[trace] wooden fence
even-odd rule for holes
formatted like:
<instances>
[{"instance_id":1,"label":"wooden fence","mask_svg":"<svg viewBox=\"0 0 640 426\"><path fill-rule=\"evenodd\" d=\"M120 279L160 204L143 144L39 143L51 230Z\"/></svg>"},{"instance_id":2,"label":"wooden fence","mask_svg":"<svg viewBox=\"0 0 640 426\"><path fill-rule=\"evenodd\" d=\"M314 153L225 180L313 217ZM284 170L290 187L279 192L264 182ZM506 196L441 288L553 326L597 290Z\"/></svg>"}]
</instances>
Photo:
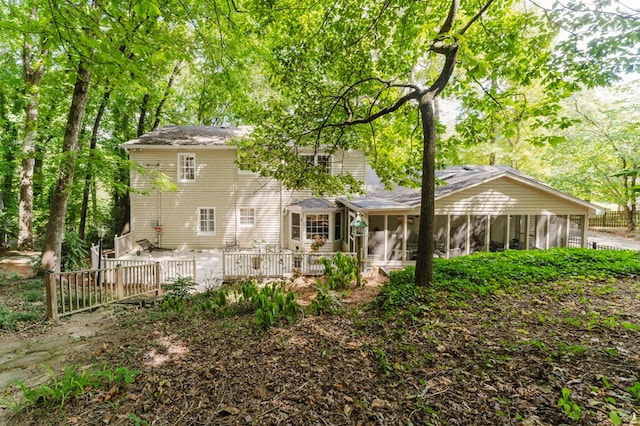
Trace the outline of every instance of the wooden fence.
<instances>
[{"instance_id":1,"label":"wooden fence","mask_svg":"<svg viewBox=\"0 0 640 426\"><path fill-rule=\"evenodd\" d=\"M64 272L47 274L45 277L48 317L55 320L62 316L80 312L125 299L152 293L159 294L162 285L170 284L177 277L189 277L195 280L196 268L195 259L184 261L176 260L159 262L139 261L135 260L131 261L114 259L105 259L105 267L100 269Z\"/></svg>"},{"instance_id":2,"label":"wooden fence","mask_svg":"<svg viewBox=\"0 0 640 426\"><path fill-rule=\"evenodd\" d=\"M623 227L627 226L626 212L621 211L615 211L611 212L606 212L600 215L593 216L589 217L589 227ZM640 212L636 211L634 214L634 221L637 225L640 220Z\"/></svg>"},{"instance_id":3,"label":"wooden fence","mask_svg":"<svg viewBox=\"0 0 640 426\"><path fill-rule=\"evenodd\" d=\"M270 253L244 252L223 252L223 280L228 281L232 281L244 278L258 277L260 278L283 277L289 274L298 273L302 275L310 275L315 276L324 274L324 267L319 260L322 257L332 259L337 253L294 253L290 252ZM344 254L355 258L355 253L345 253Z\"/></svg>"}]
</instances>

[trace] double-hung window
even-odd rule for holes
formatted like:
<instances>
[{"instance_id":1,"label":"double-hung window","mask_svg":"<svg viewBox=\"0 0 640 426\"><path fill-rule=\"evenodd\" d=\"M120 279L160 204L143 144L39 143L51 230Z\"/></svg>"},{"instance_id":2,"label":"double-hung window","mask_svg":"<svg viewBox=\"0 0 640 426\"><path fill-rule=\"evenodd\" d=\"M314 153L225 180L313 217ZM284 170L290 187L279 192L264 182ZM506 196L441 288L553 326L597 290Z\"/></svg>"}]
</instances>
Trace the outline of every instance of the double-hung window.
<instances>
[{"instance_id":1,"label":"double-hung window","mask_svg":"<svg viewBox=\"0 0 640 426\"><path fill-rule=\"evenodd\" d=\"M215 221L215 208L211 207L198 207L198 227L197 231L198 235L215 235L216 230Z\"/></svg>"},{"instance_id":2,"label":"double-hung window","mask_svg":"<svg viewBox=\"0 0 640 426\"><path fill-rule=\"evenodd\" d=\"M241 227L253 227L255 224L255 208L240 207L239 210L239 223Z\"/></svg>"},{"instance_id":3,"label":"double-hung window","mask_svg":"<svg viewBox=\"0 0 640 426\"><path fill-rule=\"evenodd\" d=\"M177 166L178 174L177 178L178 182L190 182L195 181L196 171L196 158L194 153L178 153L178 162Z\"/></svg>"},{"instance_id":4,"label":"double-hung window","mask_svg":"<svg viewBox=\"0 0 640 426\"><path fill-rule=\"evenodd\" d=\"M327 154L315 154L317 155L309 154L302 154L304 161L311 165L319 168L323 170L327 174L332 174L332 168L331 155Z\"/></svg>"}]
</instances>

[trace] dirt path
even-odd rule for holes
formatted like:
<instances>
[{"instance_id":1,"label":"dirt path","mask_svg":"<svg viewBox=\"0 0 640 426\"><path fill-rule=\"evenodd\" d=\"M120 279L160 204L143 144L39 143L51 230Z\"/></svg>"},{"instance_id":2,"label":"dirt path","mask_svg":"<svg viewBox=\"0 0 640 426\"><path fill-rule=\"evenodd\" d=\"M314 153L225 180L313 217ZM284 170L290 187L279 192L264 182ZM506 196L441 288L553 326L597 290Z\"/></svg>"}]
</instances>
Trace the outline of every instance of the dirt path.
<instances>
[{"instance_id":1,"label":"dirt path","mask_svg":"<svg viewBox=\"0 0 640 426\"><path fill-rule=\"evenodd\" d=\"M57 373L74 354L88 350L90 346L97 344L104 336L109 335L107 331L117 318L118 307L108 307L92 312L76 314L63 319L58 323L45 326L43 330L27 330L23 332L0 335L0 395L11 385L17 382L22 382L28 387L40 385L50 379L50 374L46 367L50 368ZM5 418L11 411L6 408L0 408L0 424L6 424Z\"/></svg>"}]
</instances>

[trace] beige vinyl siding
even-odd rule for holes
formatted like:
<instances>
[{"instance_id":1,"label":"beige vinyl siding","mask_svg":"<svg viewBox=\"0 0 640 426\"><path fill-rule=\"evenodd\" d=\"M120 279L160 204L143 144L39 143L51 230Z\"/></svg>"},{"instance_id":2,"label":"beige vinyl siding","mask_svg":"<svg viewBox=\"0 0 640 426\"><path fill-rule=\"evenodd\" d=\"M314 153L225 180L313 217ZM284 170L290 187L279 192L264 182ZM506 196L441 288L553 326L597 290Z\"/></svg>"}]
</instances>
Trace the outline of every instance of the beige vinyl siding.
<instances>
[{"instance_id":1,"label":"beige vinyl siding","mask_svg":"<svg viewBox=\"0 0 640 426\"><path fill-rule=\"evenodd\" d=\"M136 239L145 238L164 247L188 249L220 248L231 242L250 248L254 239L274 244L279 240L280 185L277 181L263 179L248 173L239 173L234 163L235 151L231 149L196 150L196 178L194 182L177 182L177 158L179 152L193 152L189 150L175 150L147 149L141 152L131 152L131 159L142 165L148 170L154 169L163 172L179 189L174 192L159 192L151 187L151 177L131 173L134 187L148 194L135 193L131 197L132 227ZM216 235L197 235L198 209L202 207L213 207L216 211ZM238 221L238 210L239 206L256 208L256 225L251 228L240 228ZM157 219L164 229L158 242L156 233L150 223Z\"/></svg>"},{"instance_id":2,"label":"beige vinyl siding","mask_svg":"<svg viewBox=\"0 0 640 426\"><path fill-rule=\"evenodd\" d=\"M500 215L505 214L540 215L550 214L555 215L580 214L588 214L587 207L518 181L507 177L502 177L437 200L435 204L435 211L437 215L447 214L456 215L473 214L477 215L482 214Z\"/></svg>"},{"instance_id":3,"label":"beige vinyl siding","mask_svg":"<svg viewBox=\"0 0 640 426\"><path fill-rule=\"evenodd\" d=\"M363 152L359 151L353 151L337 150L332 156L332 173L334 176L343 175L350 173L354 178L364 183L366 171L366 159ZM311 190L302 190L298 191L285 191L285 206L300 201L317 196ZM337 195L333 194L322 197L333 202L337 197Z\"/></svg>"}]
</instances>

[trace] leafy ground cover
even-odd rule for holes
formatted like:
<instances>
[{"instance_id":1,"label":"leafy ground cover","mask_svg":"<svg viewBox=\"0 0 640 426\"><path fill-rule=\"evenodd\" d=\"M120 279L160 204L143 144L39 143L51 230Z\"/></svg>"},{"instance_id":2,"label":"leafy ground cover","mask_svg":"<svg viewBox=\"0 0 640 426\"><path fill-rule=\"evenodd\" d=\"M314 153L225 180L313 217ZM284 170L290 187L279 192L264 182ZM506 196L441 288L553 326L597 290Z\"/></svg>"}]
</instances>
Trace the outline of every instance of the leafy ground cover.
<instances>
[{"instance_id":1,"label":"leafy ground cover","mask_svg":"<svg viewBox=\"0 0 640 426\"><path fill-rule=\"evenodd\" d=\"M0 271L0 334L9 331L16 331L26 327L30 327L46 317L45 293L44 282L42 278L23 278L19 275L15 273L7 273Z\"/></svg>"},{"instance_id":2,"label":"leafy ground cover","mask_svg":"<svg viewBox=\"0 0 640 426\"><path fill-rule=\"evenodd\" d=\"M296 281L274 286L260 306L274 313L274 327L264 327L250 301L258 294L249 284L237 291L212 292L148 309L133 309L122 315L120 323L79 358L69 360L70 365L93 366L95 371L136 371L135 379L125 386L93 388L66 401L63 409L51 411L36 403L12 416L12 424L153 424L157 425L246 424L422 424L445 425L492 424L603 424L638 424L640 410L640 257L637 253L575 249L474 255L436 263L437 284L427 289L413 287L410 270L395 272L381 288L374 285L337 291ZM289 326L292 303L287 297L286 321L277 322L278 302L276 287L293 292L299 305L297 320Z\"/></svg>"}]
</instances>

